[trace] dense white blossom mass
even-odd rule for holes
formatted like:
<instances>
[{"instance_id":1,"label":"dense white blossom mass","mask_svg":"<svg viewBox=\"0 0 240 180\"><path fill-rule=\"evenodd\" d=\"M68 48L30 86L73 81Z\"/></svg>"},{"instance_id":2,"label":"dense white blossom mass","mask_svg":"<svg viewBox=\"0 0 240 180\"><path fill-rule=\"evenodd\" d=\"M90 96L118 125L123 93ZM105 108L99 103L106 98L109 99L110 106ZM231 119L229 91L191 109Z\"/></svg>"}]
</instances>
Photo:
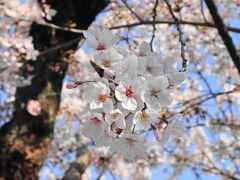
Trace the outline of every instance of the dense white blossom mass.
<instances>
[{"instance_id":1,"label":"dense white blossom mass","mask_svg":"<svg viewBox=\"0 0 240 180\"><path fill-rule=\"evenodd\" d=\"M145 143L142 137L141 130L148 131L153 130L156 140L163 145L167 142L170 137L180 137L185 133L185 129L183 125L175 120L177 118L161 118L160 111L168 107L171 103L173 99L171 93L171 89L180 84L185 80L185 76L183 72L178 72L173 66L174 62L170 59L161 57L158 53L151 53L150 46L146 41L142 42L139 48L139 52L128 51L122 54L124 46L117 46L118 39L108 29L97 24L93 24L84 34L87 43L90 48L90 53L94 55L94 60L89 62L100 77L93 81L79 82L69 82L66 87L70 89L75 88L79 85L83 85L83 98L89 105L89 115L85 121L83 129L83 134L93 139L96 146L109 146L111 152L121 152L126 159L130 161L140 157L141 158L146 156L145 147ZM158 125L164 123L164 128Z\"/></svg>"}]
</instances>

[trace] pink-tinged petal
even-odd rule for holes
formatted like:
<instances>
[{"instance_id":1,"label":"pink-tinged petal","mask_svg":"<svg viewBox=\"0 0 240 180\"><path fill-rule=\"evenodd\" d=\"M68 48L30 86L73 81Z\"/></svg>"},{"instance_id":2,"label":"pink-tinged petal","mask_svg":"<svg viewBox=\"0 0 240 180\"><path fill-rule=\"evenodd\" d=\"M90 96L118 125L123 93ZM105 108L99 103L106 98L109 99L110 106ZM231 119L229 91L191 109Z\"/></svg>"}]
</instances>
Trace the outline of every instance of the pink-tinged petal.
<instances>
[{"instance_id":1,"label":"pink-tinged petal","mask_svg":"<svg viewBox=\"0 0 240 180\"><path fill-rule=\"evenodd\" d=\"M78 85L74 82L70 82L66 84L66 88L68 89L72 89L77 87Z\"/></svg>"},{"instance_id":2,"label":"pink-tinged petal","mask_svg":"<svg viewBox=\"0 0 240 180\"><path fill-rule=\"evenodd\" d=\"M110 71L105 69L104 72L104 77L108 79L114 79L115 76L113 72Z\"/></svg>"},{"instance_id":3,"label":"pink-tinged petal","mask_svg":"<svg viewBox=\"0 0 240 180\"><path fill-rule=\"evenodd\" d=\"M137 107L137 103L136 99L135 99L131 97L132 98L124 98L122 102L122 103L123 108L130 110L135 110Z\"/></svg>"},{"instance_id":4,"label":"pink-tinged petal","mask_svg":"<svg viewBox=\"0 0 240 180\"><path fill-rule=\"evenodd\" d=\"M161 142L162 138L162 136L159 130L160 129L156 129L154 130L153 130L155 138L158 142Z\"/></svg>"},{"instance_id":5,"label":"pink-tinged petal","mask_svg":"<svg viewBox=\"0 0 240 180\"><path fill-rule=\"evenodd\" d=\"M149 43L148 43L144 41L143 41L140 46L139 49L139 55L142 56L146 56L150 51L151 53L151 49Z\"/></svg>"},{"instance_id":6,"label":"pink-tinged petal","mask_svg":"<svg viewBox=\"0 0 240 180\"><path fill-rule=\"evenodd\" d=\"M40 115L41 111L41 105L39 101L37 100L29 100L27 103L27 109L28 113L32 115L32 116L36 116Z\"/></svg>"}]
</instances>

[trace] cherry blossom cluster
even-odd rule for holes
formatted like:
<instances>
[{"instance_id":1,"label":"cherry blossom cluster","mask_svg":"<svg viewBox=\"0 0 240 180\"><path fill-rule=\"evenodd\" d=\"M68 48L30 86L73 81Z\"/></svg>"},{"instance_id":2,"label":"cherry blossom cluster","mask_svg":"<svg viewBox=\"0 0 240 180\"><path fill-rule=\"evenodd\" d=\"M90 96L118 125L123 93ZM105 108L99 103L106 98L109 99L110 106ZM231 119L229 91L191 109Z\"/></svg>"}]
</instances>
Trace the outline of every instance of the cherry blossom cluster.
<instances>
[{"instance_id":1,"label":"cherry blossom cluster","mask_svg":"<svg viewBox=\"0 0 240 180\"><path fill-rule=\"evenodd\" d=\"M42 5L43 5L42 10L39 6L37 0L26 0L22 1L18 0L13 0L9 1L5 0L0 0L0 45L1 49L0 58L0 87L4 85L6 82L18 87L29 85L31 84L32 76L24 77L19 73L19 69L23 66L24 61L31 60L36 60L40 52L34 48L33 42L33 38L29 36L29 32L31 27L32 22L36 22L40 24L44 24L44 18L49 20L57 13L43 0Z\"/></svg>"},{"instance_id":2,"label":"cherry blossom cluster","mask_svg":"<svg viewBox=\"0 0 240 180\"><path fill-rule=\"evenodd\" d=\"M118 39L107 28L94 24L88 30L83 33L86 39L86 42L90 48L89 52L94 55L94 60L89 62L99 76L95 81L81 81L71 82L67 84L67 89L75 88L81 84L83 87L83 98L89 105L89 112L83 127L83 134L92 138L96 146L109 146L111 152L121 152L125 158L131 161L137 157L143 157L146 155L144 141L141 136L142 132L147 131L153 131L156 139L163 145L170 137L179 137L186 132L183 125L175 120L180 116L176 114L166 118L166 112L162 117L161 113L172 103L173 99L171 92L173 88L181 83L185 80L185 76L183 72L177 72L173 66L175 62L170 58L163 59L159 54L151 51L150 45L146 42L142 42L138 52L129 51L123 46L117 46Z\"/></svg>"}]
</instances>

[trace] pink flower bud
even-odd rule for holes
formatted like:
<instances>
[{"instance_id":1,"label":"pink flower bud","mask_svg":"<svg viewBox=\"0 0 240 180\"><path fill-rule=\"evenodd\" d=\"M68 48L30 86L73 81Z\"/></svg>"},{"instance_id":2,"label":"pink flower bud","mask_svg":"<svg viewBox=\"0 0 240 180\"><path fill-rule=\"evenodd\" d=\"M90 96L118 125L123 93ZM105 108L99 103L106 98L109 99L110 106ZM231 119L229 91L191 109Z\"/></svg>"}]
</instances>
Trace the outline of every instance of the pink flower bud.
<instances>
[{"instance_id":1,"label":"pink flower bud","mask_svg":"<svg viewBox=\"0 0 240 180\"><path fill-rule=\"evenodd\" d=\"M162 139L162 136L158 128L157 128L152 124L150 124L152 128L154 133L155 138L159 143Z\"/></svg>"},{"instance_id":2,"label":"pink flower bud","mask_svg":"<svg viewBox=\"0 0 240 180\"><path fill-rule=\"evenodd\" d=\"M160 129L157 129L153 130L155 138L158 142L162 141L162 136L159 130Z\"/></svg>"},{"instance_id":3,"label":"pink flower bud","mask_svg":"<svg viewBox=\"0 0 240 180\"><path fill-rule=\"evenodd\" d=\"M27 103L27 110L29 113L30 114L33 116L37 116L40 115L41 111L41 103L40 105L39 101L35 100L29 100Z\"/></svg>"},{"instance_id":4,"label":"pink flower bud","mask_svg":"<svg viewBox=\"0 0 240 180\"><path fill-rule=\"evenodd\" d=\"M105 69L104 72L104 77L110 79L108 78L114 79L114 73Z\"/></svg>"},{"instance_id":5,"label":"pink flower bud","mask_svg":"<svg viewBox=\"0 0 240 180\"><path fill-rule=\"evenodd\" d=\"M70 82L66 84L66 88L68 89L72 89L77 87L79 85L74 82Z\"/></svg>"}]
</instances>

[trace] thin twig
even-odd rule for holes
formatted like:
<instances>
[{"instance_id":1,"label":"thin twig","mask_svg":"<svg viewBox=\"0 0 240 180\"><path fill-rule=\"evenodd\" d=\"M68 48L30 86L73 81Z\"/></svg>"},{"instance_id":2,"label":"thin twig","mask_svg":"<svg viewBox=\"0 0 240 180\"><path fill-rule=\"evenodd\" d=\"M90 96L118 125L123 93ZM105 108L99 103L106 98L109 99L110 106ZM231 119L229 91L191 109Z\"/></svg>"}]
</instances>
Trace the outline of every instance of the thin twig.
<instances>
[{"instance_id":1,"label":"thin twig","mask_svg":"<svg viewBox=\"0 0 240 180\"><path fill-rule=\"evenodd\" d=\"M144 21L140 22L130 23L128 24L115 26L108 28L111 29L116 29L125 28L129 28L137 26L150 25L154 24L153 23L152 21ZM199 22L187 21L179 20L179 22L183 25L187 25L200 26L212 28L216 28L216 25L211 23ZM175 24L175 21L167 20L159 20L155 21L155 24L167 24L171 25ZM239 28L227 26L228 27L226 27L228 31L234 32L236 33L240 33L240 29Z\"/></svg>"},{"instance_id":2,"label":"thin twig","mask_svg":"<svg viewBox=\"0 0 240 180\"><path fill-rule=\"evenodd\" d=\"M72 40L62 44L52 47L46 50L39 53L38 57L43 56L51 52L53 52L63 48L65 48L79 42L83 37L81 36L79 37L78 37Z\"/></svg>"},{"instance_id":3,"label":"thin twig","mask_svg":"<svg viewBox=\"0 0 240 180\"><path fill-rule=\"evenodd\" d=\"M183 34L180 21L179 20L175 15L172 9L171 4L167 1L169 0L164 0L166 4L173 19L177 27L177 30L179 34L179 41L181 45L181 51L182 63L182 67L180 71L181 72L185 72L187 67L187 60L185 56L185 45L186 45L183 39Z\"/></svg>"},{"instance_id":4,"label":"thin twig","mask_svg":"<svg viewBox=\"0 0 240 180\"><path fill-rule=\"evenodd\" d=\"M127 0L121 0L128 10L141 22L143 21L141 17L134 11L132 9L127 3Z\"/></svg>"},{"instance_id":5,"label":"thin twig","mask_svg":"<svg viewBox=\"0 0 240 180\"><path fill-rule=\"evenodd\" d=\"M41 25L53 28L54 29L66 31L76 33L83 33L85 30L78 29L67 27L58 26L58 25L46 22L40 23L38 22L39 25Z\"/></svg>"},{"instance_id":6,"label":"thin twig","mask_svg":"<svg viewBox=\"0 0 240 180\"><path fill-rule=\"evenodd\" d=\"M204 0L200 0L201 6L201 13L203 18L206 23L208 23L208 21L205 15L204 10Z\"/></svg>"},{"instance_id":7,"label":"thin twig","mask_svg":"<svg viewBox=\"0 0 240 180\"><path fill-rule=\"evenodd\" d=\"M153 41L155 37L156 25L155 24L157 13L158 0L156 0L155 3L153 10L153 17L152 15L153 21L153 26L152 37L150 43L151 50L153 53Z\"/></svg>"}]
</instances>

